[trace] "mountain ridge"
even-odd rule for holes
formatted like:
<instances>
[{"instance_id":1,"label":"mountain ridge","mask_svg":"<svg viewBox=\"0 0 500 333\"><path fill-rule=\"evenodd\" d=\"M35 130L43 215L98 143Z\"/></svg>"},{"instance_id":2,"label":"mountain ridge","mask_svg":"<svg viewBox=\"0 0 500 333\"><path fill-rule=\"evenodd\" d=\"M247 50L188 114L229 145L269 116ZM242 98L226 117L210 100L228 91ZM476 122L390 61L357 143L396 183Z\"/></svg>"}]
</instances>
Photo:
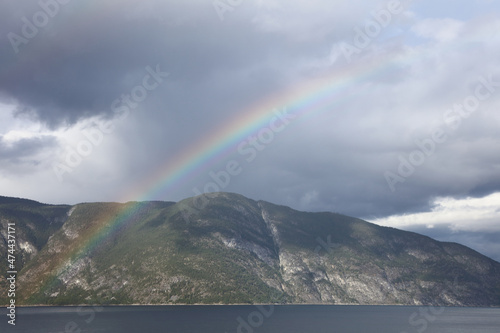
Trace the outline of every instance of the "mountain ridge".
<instances>
[{"instance_id":1,"label":"mountain ridge","mask_svg":"<svg viewBox=\"0 0 500 333\"><path fill-rule=\"evenodd\" d=\"M85 203L74 205L24 205L0 202L0 222L3 228L7 221L14 221L19 229L19 304L74 304L89 303L124 304L238 304L261 303L311 304L371 304L500 306L500 263L458 243L440 242L426 236L389 227L383 227L355 218L328 212L300 212L289 207L246 198L238 194L220 192L207 194L174 202ZM88 241L98 230L102 238L90 247ZM130 213L122 222L109 225L125 211ZM0 249L6 249L5 234L1 234Z\"/></svg>"}]
</instances>

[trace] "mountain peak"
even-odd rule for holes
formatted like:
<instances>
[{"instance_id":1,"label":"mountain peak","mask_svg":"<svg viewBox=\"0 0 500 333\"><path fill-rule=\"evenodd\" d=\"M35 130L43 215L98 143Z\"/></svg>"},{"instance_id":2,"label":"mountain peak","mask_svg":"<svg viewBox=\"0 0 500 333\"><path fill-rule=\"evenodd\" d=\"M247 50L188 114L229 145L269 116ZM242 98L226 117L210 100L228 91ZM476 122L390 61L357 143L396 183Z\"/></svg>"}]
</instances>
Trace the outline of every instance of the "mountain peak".
<instances>
[{"instance_id":1,"label":"mountain peak","mask_svg":"<svg viewBox=\"0 0 500 333\"><path fill-rule=\"evenodd\" d=\"M0 222L13 221L17 224L20 262L19 285L21 304L59 304L104 303L136 304L249 303L386 304L484 306L500 305L500 264L462 245L440 242L418 234L380 226L356 218L334 213L308 213L263 201L256 201L234 193L219 192L192 197L176 203L145 202L141 203L91 203L69 206L32 205L31 201L7 200L0 207ZM7 249L6 239L1 238L0 248Z\"/></svg>"}]
</instances>

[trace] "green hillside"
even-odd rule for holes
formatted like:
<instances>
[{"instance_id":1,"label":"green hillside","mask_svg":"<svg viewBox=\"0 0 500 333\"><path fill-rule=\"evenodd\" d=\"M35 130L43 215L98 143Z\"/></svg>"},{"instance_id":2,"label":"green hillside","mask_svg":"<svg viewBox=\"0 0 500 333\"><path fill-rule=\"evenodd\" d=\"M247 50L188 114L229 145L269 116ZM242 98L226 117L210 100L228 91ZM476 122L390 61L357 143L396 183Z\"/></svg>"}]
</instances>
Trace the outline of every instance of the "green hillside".
<instances>
[{"instance_id":1,"label":"green hillside","mask_svg":"<svg viewBox=\"0 0 500 333\"><path fill-rule=\"evenodd\" d=\"M217 193L187 199L180 202L108 203L89 203L72 206L52 206L24 200L0 197L0 218L3 229L8 220L16 222L20 268L17 302L21 304L195 304L274 303L369 304L488 306L500 305L500 264L460 244L442 243L418 234L378 226L355 218L333 213L307 213L261 201L254 201L237 194ZM0 247L6 252L6 240L3 232ZM2 295L1 303L7 303L6 295ZM7 271L5 260L0 268Z\"/></svg>"}]
</instances>

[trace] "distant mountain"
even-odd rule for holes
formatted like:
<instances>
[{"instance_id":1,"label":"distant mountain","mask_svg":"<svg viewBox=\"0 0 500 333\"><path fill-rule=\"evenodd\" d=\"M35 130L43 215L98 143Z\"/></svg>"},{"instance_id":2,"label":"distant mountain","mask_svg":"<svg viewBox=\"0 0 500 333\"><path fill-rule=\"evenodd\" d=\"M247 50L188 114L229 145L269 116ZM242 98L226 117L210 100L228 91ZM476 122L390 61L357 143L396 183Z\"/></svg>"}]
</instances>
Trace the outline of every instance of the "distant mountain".
<instances>
[{"instance_id":1,"label":"distant mountain","mask_svg":"<svg viewBox=\"0 0 500 333\"><path fill-rule=\"evenodd\" d=\"M1 253L7 253L7 222L16 223L18 284L17 289L17 304L177 304L287 303L500 306L500 264L460 244L439 242L418 234L375 225L355 218L333 213L307 213L261 201L254 201L237 194L212 193L177 202L86 203L73 206L46 205L27 200L0 197ZM7 272L7 260L1 260L0 271ZM7 295L2 293L0 303L7 304ZM6 290L6 282L4 278L0 283L0 289Z\"/></svg>"}]
</instances>

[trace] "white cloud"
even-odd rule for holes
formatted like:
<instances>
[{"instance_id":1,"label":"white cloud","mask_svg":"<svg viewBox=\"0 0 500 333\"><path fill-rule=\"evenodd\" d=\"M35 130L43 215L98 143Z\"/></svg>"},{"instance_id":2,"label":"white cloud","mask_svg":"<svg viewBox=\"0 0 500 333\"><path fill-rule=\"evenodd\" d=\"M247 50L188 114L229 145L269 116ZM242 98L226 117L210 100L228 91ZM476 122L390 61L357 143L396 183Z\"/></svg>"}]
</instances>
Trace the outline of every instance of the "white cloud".
<instances>
[{"instance_id":1,"label":"white cloud","mask_svg":"<svg viewBox=\"0 0 500 333\"><path fill-rule=\"evenodd\" d=\"M0 103L0 136L2 136L4 141L13 142L23 138L30 138L39 134L43 127L38 123L29 121L23 117L15 117L14 113L18 105L10 104Z\"/></svg>"},{"instance_id":2,"label":"white cloud","mask_svg":"<svg viewBox=\"0 0 500 333\"><path fill-rule=\"evenodd\" d=\"M448 227L455 231L483 231L487 230L494 231L500 231L500 191L482 198L474 198L456 199L448 197L442 198L436 198L433 203L433 207L431 211L427 212L403 215L396 215L374 220L371 222L381 225L399 228L423 226L429 228L444 227Z\"/></svg>"},{"instance_id":3,"label":"white cloud","mask_svg":"<svg viewBox=\"0 0 500 333\"><path fill-rule=\"evenodd\" d=\"M258 29L267 32L280 33L286 36L290 39L301 42L308 40L319 41L336 36L352 33L352 29L355 24L361 24L365 19L370 18L370 12L386 4L386 1L375 1L367 2L363 0L343 1L337 1L321 0L312 0L307 2L300 0L292 0L288 1L272 1L258 2L256 6L256 14L253 18L253 22Z\"/></svg>"},{"instance_id":4,"label":"white cloud","mask_svg":"<svg viewBox=\"0 0 500 333\"><path fill-rule=\"evenodd\" d=\"M316 202L317 202L319 194L317 191L311 191L304 194L301 199L301 207L303 207L303 209L306 209Z\"/></svg>"},{"instance_id":5,"label":"white cloud","mask_svg":"<svg viewBox=\"0 0 500 333\"><path fill-rule=\"evenodd\" d=\"M457 20L449 18L443 19L425 19L419 22L415 25L411 29L414 33L420 37L431 39L434 39L439 42L449 42L459 38L463 28L464 22Z\"/></svg>"}]
</instances>

